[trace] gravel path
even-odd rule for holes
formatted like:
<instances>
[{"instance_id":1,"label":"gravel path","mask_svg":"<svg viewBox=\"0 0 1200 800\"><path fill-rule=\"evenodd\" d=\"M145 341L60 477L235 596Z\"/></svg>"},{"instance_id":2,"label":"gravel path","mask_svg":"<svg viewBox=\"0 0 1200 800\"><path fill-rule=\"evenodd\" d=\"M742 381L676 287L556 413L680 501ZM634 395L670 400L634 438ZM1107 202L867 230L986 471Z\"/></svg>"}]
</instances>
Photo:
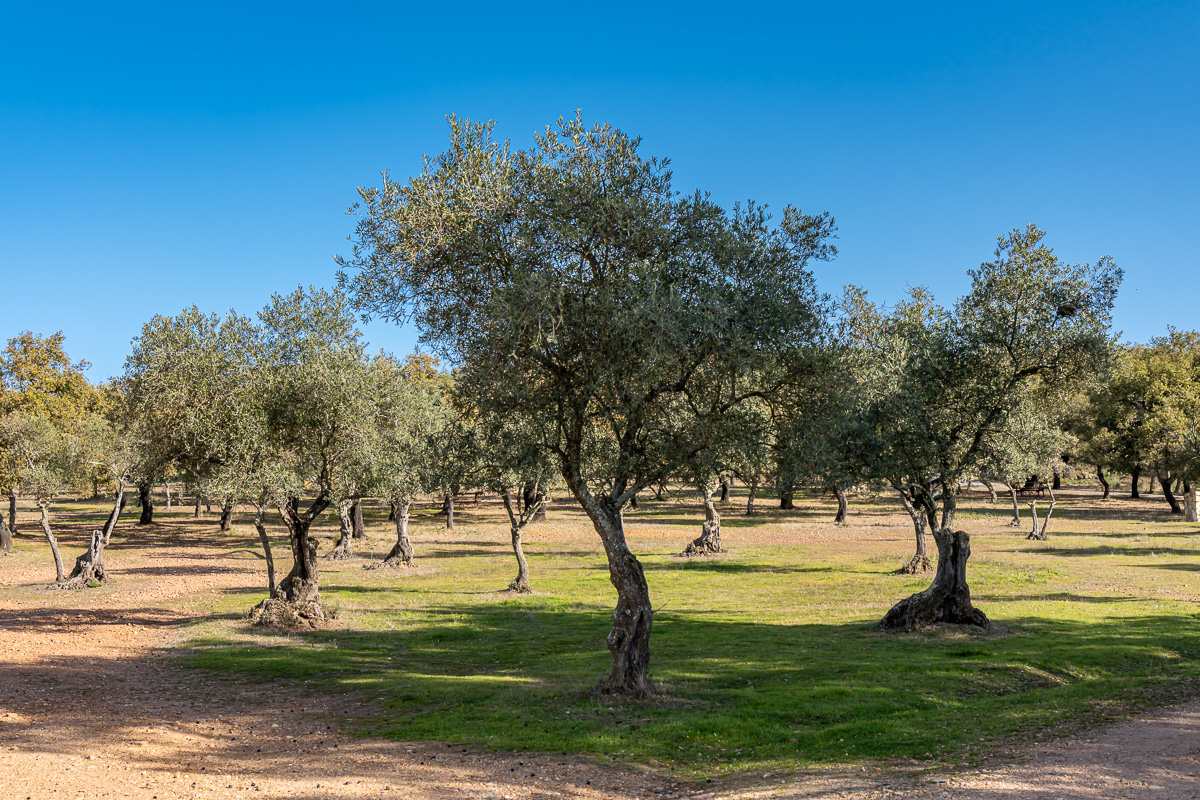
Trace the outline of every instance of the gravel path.
<instances>
[{"instance_id":1,"label":"gravel path","mask_svg":"<svg viewBox=\"0 0 1200 800\"><path fill-rule=\"evenodd\" d=\"M293 684L246 684L173 667L165 651L181 637L183 626L203 615L191 599L201 590L217 592L260 580L258 563L226 558L202 546L182 544L110 555L113 589L67 593L28 588L4 595L0 610L0 798L140 798L147 800L226 798L643 798L647 797L744 798L955 798L986 800L1005 798L1200 798L1200 701L1094 732L1090 737L1045 746L1022 762L943 779L865 772L758 778L720 786L675 786L652 774L623 771L564 756L506 756L441 745L365 739L340 733L338 719L355 714L355 698L311 693ZM36 586L45 579L45 565L7 562L0 571L0 587Z\"/></svg>"}]
</instances>

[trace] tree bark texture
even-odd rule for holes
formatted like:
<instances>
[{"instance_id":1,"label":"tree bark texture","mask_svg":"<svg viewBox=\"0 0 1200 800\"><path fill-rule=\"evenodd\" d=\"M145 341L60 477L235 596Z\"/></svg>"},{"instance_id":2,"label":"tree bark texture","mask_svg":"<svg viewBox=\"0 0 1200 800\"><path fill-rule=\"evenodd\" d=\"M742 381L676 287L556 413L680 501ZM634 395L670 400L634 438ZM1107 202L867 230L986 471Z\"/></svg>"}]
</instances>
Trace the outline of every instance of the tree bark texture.
<instances>
[{"instance_id":1,"label":"tree bark texture","mask_svg":"<svg viewBox=\"0 0 1200 800\"><path fill-rule=\"evenodd\" d=\"M1102 486L1102 500L1106 500L1110 499L1111 487L1106 477L1103 467L1097 466L1097 476Z\"/></svg>"},{"instance_id":2,"label":"tree bark texture","mask_svg":"<svg viewBox=\"0 0 1200 800\"><path fill-rule=\"evenodd\" d=\"M338 503L337 511L339 520L339 537L335 546L324 558L332 560L342 560L351 557L353 553L353 525L351 517L351 501L343 500Z\"/></svg>"},{"instance_id":3,"label":"tree bark texture","mask_svg":"<svg viewBox=\"0 0 1200 800\"><path fill-rule=\"evenodd\" d=\"M392 502L389 505L389 514L387 520L392 523L396 518L397 508L396 503Z\"/></svg>"},{"instance_id":4,"label":"tree bark texture","mask_svg":"<svg viewBox=\"0 0 1200 800\"><path fill-rule=\"evenodd\" d=\"M171 491L169 482L164 482L165 498L165 506L167 511L170 511L172 507Z\"/></svg>"},{"instance_id":5,"label":"tree bark texture","mask_svg":"<svg viewBox=\"0 0 1200 800\"><path fill-rule=\"evenodd\" d=\"M222 506L219 525L221 531L229 531L231 527L233 509L235 504L231 501L226 501Z\"/></svg>"},{"instance_id":6,"label":"tree bark texture","mask_svg":"<svg viewBox=\"0 0 1200 800\"><path fill-rule=\"evenodd\" d=\"M1043 541L1048 539L1047 530L1050 519L1056 504L1056 500L1051 491L1051 502L1044 520L1040 523L1037 515L1036 500L1031 500L1029 504L1031 509L1032 527L1031 531L1027 536L1027 540Z\"/></svg>"},{"instance_id":7,"label":"tree bark texture","mask_svg":"<svg viewBox=\"0 0 1200 800\"><path fill-rule=\"evenodd\" d=\"M71 573L65 579L57 581L57 588L68 589L83 588L94 584L106 582L108 577L103 564L103 553L109 542L126 502L125 485L122 481L118 481L117 493L113 508L103 528L93 531L87 551L78 557Z\"/></svg>"},{"instance_id":8,"label":"tree bark texture","mask_svg":"<svg viewBox=\"0 0 1200 800\"><path fill-rule=\"evenodd\" d=\"M963 531L954 531L944 528L932 532L938 548L937 570L932 584L925 590L897 603L882 620L881 626L884 631L911 631L929 627L939 623L964 624L987 628L990 624L985 614L972 605L966 575L967 562L970 554L969 535Z\"/></svg>"},{"instance_id":9,"label":"tree bark texture","mask_svg":"<svg viewBox=\"0 0 1200 800\"><path fill-rule=\"evenodd\" d=\"M262 508L260 506L255 517L254 524L263 547L267 569L269 599L275 599L277 595L277 587L275 581L275 568L270 541L265 527Z\"/></svg>"},{"instance_id":10,"label":"tree bark texture","mask_svg":"<svg viewBox=\"0 0 1200 800\"><path fill-rule=\"evenodd\" d=\"M720 502L725 503L729 502L732 480L729 478L723 478L720 484L721 493L720 494Z\"/></svg>"},{"instance_id":11,"label":"tree bark texture","mask_svg":"<svg viewBox=\"0 0 1200 800\"><path fill-rule=\"evenodd\" d=\"M8 498L8 511L9 517L8 522L8 526L12 534L18 533L17 514L17 495L15 489L11 489Z\"/></svg>"},{"instance_id":12,"label":"tree bark texture","mask_svg":"<svg viewBox=\"0 0 1200 800\"><path fill-rule=\"evenodd\" d=\"M848 500L846 492L844 488L837 485L834 489L838 504L837 512L835 516L834 523L838 525L845 524L848 511Z\"/></svg>"},{"instance_id":13,"label":"tree bark texture","mask_svg":"<svg viewBox=\"0 0 1200 800\"><path fill-rule=\"evenodd\" d=\"M1008 524L1011 527L1021 527L1022 524L1020 514L1017 491L1015 483L1009 482L1009 491L1013 508L1013 517Z\"/></svg>"},{"instance_id":14,"label":"tree bark texture","mask_svg":"<svg viewBox=\"0 0 1200 800\"><path fill-rule=\"evenodd\" d=\"M755 511L755 503L757 491L757 484L753 483L749 483L746 509L746 515L749 516L753 515Z\"/></svg>"},{"instance_id":15,"label":"tree bark texture","mask_svg":"<svg viewBox=\"0 0 1200 800\"><path fill-rule=\"evenodd\" d=\"M1176 477L1169 475L1159 475L1159 482L1164 496L1173 514L1182 514L1182 507L1172 490L1172 484Z\"/></svg>"},{"instance_id":16,"label":"tree bark texture","mask_svg":"<svg viewBox=\"0 0 1200 800\"><path fill-rule=\"evenodd\" d=\"M520 511L514 511L511 493L506 487L502 492L501 496L510 521L510 534L513 551L517 562L518 571L516 577L509 583L508 591L523 594L532 592L527 561L523 552L522 543L523 531L537 516L542 500L537 493L535 484L533 497L524 491L529 487L528 482L523 489Z\"/></svg>"},{"instance_id":17,"label":"tree bark texture","mask_svg":"<svg viewBox=\"0 0 1200 800\"><path fill-rule=\"evenodd\" d=\"M981 477L980 481L985 487L988 490L990 498L990 502L994 504L998 502L998 496L994 484L991 480Z\"/></svg>"},{"instance_id":18,"label":"tree bark texture","mask_svg":"<svg viewBox=\"0 0 1200 800\"><path fill-rule=\"evenodd\" d=\"M293 558L293 567L279 584L275 597L264 600L251 611L251 619L260 624L291 626L302 625L317 626L325 620L319 589L319 565L317 555L317 544L310 536L311 523L330 505L327 497L319 494L304 513L299 512L297 503L289 501L280 505L278 510L288 532Z\"/></svg>"},{"instance_id":19,"label":"tree bark texture","mask_svg":"<svg viewBox=\"0 0 1200 800\"><path fill-rule=\"evenodd\" d=\"M780 510L792 510L795 508L794 501L794 488L789 485L780 490Z\"/></svg>"},{"instance_id":20,"label":"tree bark texture","mask_svg":"<svg viewBox=\"0 0 1200 800\"><path fill-rule=\"evenodd\" d=\"M371 569L383 567L409 567L413 566L414 549L408 535L408 528L410 501L406 498L394 503L396 509L394 519L397 537L396 542L383 560L372 565Z\"/></svg>"},{"instance_id":21,"label":"tree bark texture","mask_svg":"<svg viewBox=\"0 0 1200 800\"><path fill-rule=\"evenodd\" d=\"M905 492L901 491L900 495L904 506L914 526L916 548L914 556L898 571L902 574L917 574L933 571L933 565L928 555L927 544L927 517L913 502Z\"/></svg>"},{"instance_id":22,"label":"tree bark texture","mask_svg":"<svg viewBox=\"0 0 1200 800\"><path fill-rule=\"evenodd\" d=\"M140 483L137 485L140 510L138 525L148 525L153 523L153 516L154 506L152 496L152 486L148 483Z\"/></svg>"},{"instance_id":23,"label":"tree bark texture","mask_svg":"<svg viewBox=\"0 0 1200 800\"><path fill-rule=\"evenodd\" d=\"M49 503L38 501L38 505L40 513L40 521L43 532L50 546L56 569L56 575L55 584L61 584L66 578L63 563L57 540L52 531L49 520Z\"/></svg>"},{"instance_id":24,"label":"tree bark texture","mask_svg":"<svg viewBox=\"0 0 1200 800\"><path fill-rule=\"evenodd\" d=\"M705 520L702 526L701 535L690 543L680 555L686 556L700 556L726 552L722 549L721 534L721 520L714 503L712 489L705 484L700 487L705 514Z\"/></svg>"},{"instance_id":25,"label":"tree bark texture","mask_svg":"<svg viewBox=\"0 0 1200 800\"><path fill-rule=\"evenodd\" d=\"M351 516L353 539L361 539L366 538L365 526L361 499L355 500L351 508Z\"/></svg>"},{"instance_id":26,"label":"tree bark texture","mask_svg":"<svg viewBox=\"0 0 1200 800\"><path fill-rule=\"evenodd\" d=\"M447 493L444 502L444 509L446 518L446 522L445 526L447 530L454 530L454 518L455 502L453 493Z\"/></svg>"}]
</instances>

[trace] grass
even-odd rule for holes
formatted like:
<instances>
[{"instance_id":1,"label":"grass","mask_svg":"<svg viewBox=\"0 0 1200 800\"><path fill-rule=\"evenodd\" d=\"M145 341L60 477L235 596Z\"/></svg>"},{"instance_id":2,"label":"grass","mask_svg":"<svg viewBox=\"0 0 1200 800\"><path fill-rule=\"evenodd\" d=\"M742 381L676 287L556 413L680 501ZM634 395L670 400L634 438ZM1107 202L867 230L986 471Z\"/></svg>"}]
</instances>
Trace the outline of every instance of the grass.
<instances>
[{"instance_id":1,"label":"grass","mask_svg":"<svg viewBox=\"0 0 1200 800\"><path fill-rule=\"evenodd\" d=\"M248 626L240 617L263 593L257 586L216 597L208 620L195 627L181 657L186 665L261 680L302 681L311 690L356 692L363 702L350 725L363 734L515 750L558 751L640 764L693 776L864 762L961 766L1198 693L1200 686L1200 528L1182 523L1152 500L1100 502L1082 488L1061 493L1047 543L1034 543L1005 525L1012 507L976 496L966 501L960 525L972 533L971 583L975 601L999 627L986 635L946 629L911 635L882 635L875 624L891 604L926 585L929 577L894 574L910 552L911 526L887 498L856 500L848 527L834 528L828 500L809 499L794 513L768 511L748 520L731 503L724 537L730 556L686 561L673 556L699 528L701 517L689 503L646 504L626 518L632 547L642 556L655 605L651 671L665 693L647 704L616 701L591 692L610 664L604 641L614 598L599 542L579 513L563 500L546 523L532 528L526 548L536 595L514 596L500 591L516 571L498 507L462 505L456 531L443 531L429 510L413 524L419 567L409 571L363 571L366 559L322 565L323 597L339 611L333 627L313 632L270 633ZM378 558L390 545L381 509L373 509L369 552ZM253 533L247 525L230 536L228 548L245 548Z\"/></svg>"}]
</instances>

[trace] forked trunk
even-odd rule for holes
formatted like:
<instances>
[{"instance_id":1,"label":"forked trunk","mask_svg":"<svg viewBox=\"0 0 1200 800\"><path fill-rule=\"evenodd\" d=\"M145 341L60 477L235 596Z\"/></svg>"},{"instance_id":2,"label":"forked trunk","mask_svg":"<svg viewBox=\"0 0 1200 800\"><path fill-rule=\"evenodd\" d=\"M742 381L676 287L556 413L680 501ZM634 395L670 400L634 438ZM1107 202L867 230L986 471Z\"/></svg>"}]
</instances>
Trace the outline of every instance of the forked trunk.
<instances>
[{"instance_id":1,"label":"forked trunk","mask_svg":"<svg viewBox=\"0 0 1200 800\"><path fill-rule=\"evenodd\" d=\"M990 624L985 614L972 605L966 575L967 562L970 554L969 535L963 531L954 532L948 529L933 530L933 535L938 548L937 568L933 582L928 588L897 603L882 620L881 628L886 631L910 631L930 627L939 623L964 624L987 628Z\"/></svg>"},{"instance_id":2,"label":"forked trunk","mask_svg":"<svg viewBox=\"0 0 1200 800\"><path fill-rule=\"evenodd\" d=\"M354 539L361 539L366 538L365 526L362 507L362 500L355 500L351 508L351 517L353 536Z\"/></svg>"},{"instance_id":3,"label":"forked trunk","mask_svg":"<svg viewBox=\"0 0 1200 800\"><path fill-rule=\"evenodd\" d=\"M528 482L523 489L520 511L514 511L511 494L507 487L502 490L501 497L510 521L510 534L513 551L517 562L518 572L507 588L511 592L526 594L532 592L527 561L523 552L522 543L523 530L537 515L542 501L536 492L536 486L532 497L523 490L528 488Z\"/></svg>"},{"instance_id":4,"label":"forked trunk","mask_svg":"<svg viewBox=\"0 0 1200 800\"><path fill-rule=\"evenodd\" d=\"M234 507L234 503L231 501L227 501L223 504L220 519L220 531L229 531L231 527L232 515Z\"/></svg>"},{"instance_id":5,"label":"forked trunk","mask_svg":"<svg viewBox=\"0 0 1200 800\"><path fill-rule=\"evenodd\" d=\"M981 477L980 481L985 487L988 490L990 498L990 502L994 504L998 502L997 493L995 489L994 483L990 480Z\"/></svg>"},{"instance_id":6,"label":"forked trunk","mask_svg":"<svg viewBox=\"0 0 1200 800\"><path fill-rule=\"evenodd\" d=\"M1140 499L1139 486L1141 468L1139 464L1131 473L1131 488L1130 497L1133 499Z\"/></svg>"},{"instance_id":7,"label":"forked trunk","mask_svg":"<svg viewBox=\"0 0 1200 800\"><path fill-rule=\"evenodd\" d=\"M259 507L255 516L254 525L258 533L264 551L267 569L269 599L275 599L277 595L277 587L275 581L275 568L271 544L265 526L263 516L263 509Z\"/></svg>"},{"instance_id":8,"label":"forked trunk","mask_svg":"<svg viewBox=\"0 0 1200 800\"><path fill-rule=\"evenodd\" d=\"M1172 484L1175 478L1170 475L1159 476L1160 484L1164 497L1169 505L1172 514L1182 514L1183 510L1172 489Z\"/></svg>"},{"instance_id":9,"label":"forked trunk","mask_svg":"<svg viewBox=\"0 0 1200 800\"><path fill-rule=\"evenodd\" d=\"M396 542L385 558L381 561L371 565L371 569L383 567L412 567L414 550L408 535L408 528L410 501L406 498L393 504L395 508L394 520L397 536Z\"/></svg>"},{"instance_id":10,"label":"forked trunk","mask_svg":"<svg viewBox=\"0 0 1200 800\"><path fill-rule=\"evenodd\" d=\"M4 555L11 552L13 544L12 534L2 514L0 514L0 555Z\"/></svg>"},{"instance_id":11,"label":"forked trunk","mask_svg":"<svg viewBox=\"0 0 1200 800\"><path fill-rule=\"evenodd\" d=\"M712 489L707 485L701 485L700 489L703 501L705 516L701 535L687 546L681 555L686 556L700 556L724 552L721 541L721 520L714 503Z\"/></svg>"},{"instance_id":12,"label":"forked trunk","mask_svg":"<svg viewBox=\"0 0 1200 800\"><path fill-rule=\"evenodd\" d=\"M93 531L87 551L78 557L72 571L65 580L59 580L55 588L68 589L82 588L106 582L108 577L103 564L103 553L109 542L126 502L125 485L122 481L118 481L118 488L113 508L103 528Z\"/></svg>"},{"instance_id":13,"label":"forked trunk","mask_svg":"<svg viewBox=\"0 0 1200 800\"><path fill-rule=\"evenodd\" d=\"M534 508L533 522L545 520L545 504L540 498L539 489L539 485L537 481L527 481L522 488L522 505L523 509Z\"/></svg>"},{"instance_id":14,"label":"forked trunk","mask_svg":"<svg viewBox=\"0 0 1200 800\"><path fill-rule=\"evenodd\" d=\"M898 571L902 574L917 574L932 571L933 565L928 555L927 544L927 517L913 502L905 492L901 491L900 495L904 506L914 526L916 549L913 557Z\"/></svg>"},{"instance_id":15,"label":"forked trunk","mask_svg":"<svg viewBox=\"0 0 1200 800\"><path fill-rule=\"evenodd\" d=\"M1051 502L1044 520L1039 524L1036 505L1036 500L1032 500L1029 504L1031 509L1032 527L1031 531L1027 536L1027 540L1043 541L1047 539L1047 530L1050 519L1056 504L1056 500L1051 489Z\"/></svg>"},{"instance_id":16,"label":"forked trunk","mask_svg":"<svg viewBox=\"0 0 1200 800\"><path fill-rule=\"evenodd\" d=\"M278 510L288 532L293 558L293 567L278 585L275 597L264 600L251 611L251 619L260 624L291 626L320 624L325 618L319 591L319 571L316 542L309 535L312 522L330 503L323 495L317 497L303 514L297 510L298 502L294 503L290 500L280 505Z\"/></svg>"},{"instance_id":17,"label":"forked trunk","mask_svg":"<svg viewBox=\"0 0 1200 800\"><path fill-rule=\"evenodd\" d=\"M835 486L834 491L837 499L838 507L833 524L839 525L844 524L846 520L848 511L848 501L846 492L844 488L840 486Z\"/></svg>"},{"instance_id":18,"label":"forked trunk","mask_svg":"<svg viewBox=\"0 0 1200 800\"><path fill-rule=\"evenodd\" d=\"M39 500L37 504L40 512L40 521L43 532L50 546L56 569L56 576L55 583L60 584L66 580L66 576L57 540L52 531L49 521L48 509L50 504Z\"/></svg>"},{"instance_id":19,"label":"forked trunk","mask_svg":"<svg viewBox=\"0 0 1200 800\"><path fill-rule=\"evenodd\" d=\"M140 510L138 525L148 525L153 523L153 514L154 508L151 489L153 487L148 483L139 483L138 490Z\"/></svg>"},{"instance_id":20,"label":"forked trunk","mask_svg":"<svg viewBox=\"0 0 1200 800\"><path fill-rule=\"evenodd\" d=\"M335 547L324 557L331 560L341 560L351 557L353 552L353 535L351 513L350 509L351 503L347 499L338 503L337 511L339 520L339 537Z\"/></svg>"},{"instance_id":21,"label":"forked trunk","mask_svg":"<svg viewBox=\"0 0 1200 800\"><path fill-rule=\"evenodd\" d=\"M1102 500L1106 500L1110 499L1111 488L1109 483L1106 478L1103 468L1098 466L1097 469L1097 476L1102 486Z\"/></svg>"}]
</instances>

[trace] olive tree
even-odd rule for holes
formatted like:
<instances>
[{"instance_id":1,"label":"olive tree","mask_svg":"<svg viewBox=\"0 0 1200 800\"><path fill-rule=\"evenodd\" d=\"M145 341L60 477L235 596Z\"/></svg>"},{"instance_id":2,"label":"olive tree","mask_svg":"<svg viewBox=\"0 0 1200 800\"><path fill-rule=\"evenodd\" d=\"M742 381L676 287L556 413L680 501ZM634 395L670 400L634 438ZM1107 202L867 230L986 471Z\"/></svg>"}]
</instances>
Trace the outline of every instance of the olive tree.
<instances>
[{"instance_id":1,"label":"olive tree","mask_svg":"<svg viewBox=\"0 0 1200 800\"><path fill-rule=\"evenodd\" d=\"M953 529L960 481L977 472L994 436L1002 435L1007 421L1033 391L1078 385L1085 377L1104 368L1112 345L1110 335L1111 311L1122 273L1107 257L1092 265L1065 264L1043 242L1044 234L1033 225L999 238L994 259L969 272L972 288L950 308L940 307L922 290L887 314L876 308L864 314L866 339L884 340L892 368L871 408L882 435L877 467L882 476L897 482L905 497L925 516L939 552L934 582L927 589L896 604L882 620L885 630L911 629L942 622L988 625L986 614L972 606L966 572L970 551L969 534Z\"/></svg>"},{"instance_id":2,"label":"olive tree","mask_svg":"<svg viewBox=\"0 0 1200 800\"><path fill-rule=\"evenodd\" d=\"M407 183L384 177L382 186L362 189L352 256L340 260L342 282L365 313L393 320L415 319L424 343L458 366L457 387L471 405L495 414L553 421L540 434L568 489L589 517L604 546L618 600L607 642L614 664L601 689L635 695L654 691L648 670L652 607L642 565L627 545L621 512L639 490L660 482L707 442L707 423L750 398L770 392L785 377L750 380L800 357L824 317L807 261L831 255L832 218L786 208L776 224L762 208L752 205L727 211L702 194L680 195L673 190L668 162L640 156L638 141L605 124L588 128L577 118L546 128L525 151L494 140L492 124L472 124L451 119L450 147Z\"/></svg>"}]
</instances>

